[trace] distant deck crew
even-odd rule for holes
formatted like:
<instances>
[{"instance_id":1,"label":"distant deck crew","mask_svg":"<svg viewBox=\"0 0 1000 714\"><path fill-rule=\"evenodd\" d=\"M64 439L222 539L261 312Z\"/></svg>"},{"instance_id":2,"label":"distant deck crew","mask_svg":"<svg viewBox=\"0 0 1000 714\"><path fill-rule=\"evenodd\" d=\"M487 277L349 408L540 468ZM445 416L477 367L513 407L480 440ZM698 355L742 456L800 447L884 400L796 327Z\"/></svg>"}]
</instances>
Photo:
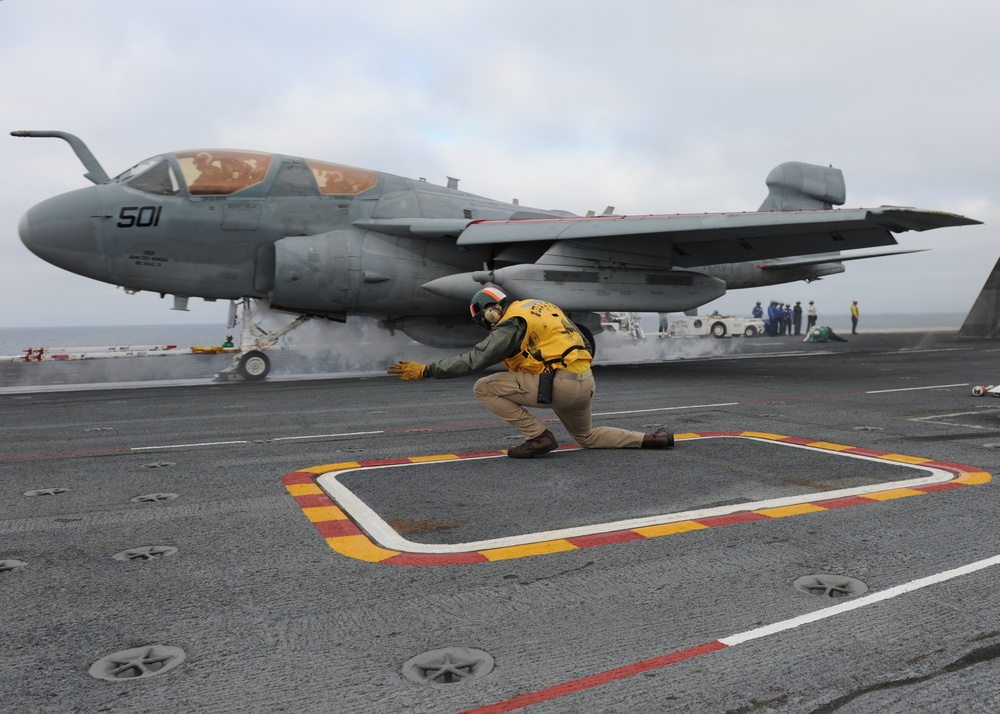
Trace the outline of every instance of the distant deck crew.
<instances>
[{"instance_id":1,"label":"distant deck crew","mask_svg":"<svg viewBox=\"0 0 1000 714\"><path fill-rule=\"evenodd\" d=\"M852 303L851 310L852 334L857 334L857 327L859 319L859 314L858 301L854 300Z\"/></svg>"},{"instance_id":2,"label":"distant deck crew","mask_svg":"<svg viewBox=\"0 0 1000 714\"><path fill-rule=\"evenodd\" d=\"M664 428L648 434L611 427L593 427L591 406L596 387L590 366L592 359L591 347L574 323L554 304L541 300L511 301L500 289L488 287L474 294L470 307L473 320L490 333L467 353L425 364L404 360L389 366L388 373L400 375L404 381L432 378L443 379L465 376L502 362L508 371L489 375L476 381L474 394L484 407L516 428L524 436L524 443L507 451L511 458L530 458L544 455L559 446L555 436L526 407L552 409L571 437L583 448L638 448L665 449L673 446L673 434Z\"/></svg>"},{"instance_id":3,"label":"distant deck crew","mask_svg":"<svg viewBox=\"0 0 1000 714\"><path fill-rule=\"evenodd\" d=\"M818 326L809 331L803 342L808 342L812 343L832 341L843 342L848 341L838 335L828 326Z\"/></svg>"},{"instance_id":4,"label":"distant deck crew","mask_svg":"<svg viewBox=\"0 0 1000 714\"><path fill-rule=\"evenodd\" d=\"M770 301L767 311L767 318L765 322L765 325L768 336L775 337L778 333L778 313L777 302L773 300Z\"/></svg>"},{"instance_id":5,"label":"distant deck crew","mask_svg":"<svg viewBox=\"0 0 1000 714\"><path fill-rule=\"evenodd\" d=\"M817 319L817 309L814 303L811 299L808 303L807 312L807 332L816 326Z\"/></svg>"}]
</instances>

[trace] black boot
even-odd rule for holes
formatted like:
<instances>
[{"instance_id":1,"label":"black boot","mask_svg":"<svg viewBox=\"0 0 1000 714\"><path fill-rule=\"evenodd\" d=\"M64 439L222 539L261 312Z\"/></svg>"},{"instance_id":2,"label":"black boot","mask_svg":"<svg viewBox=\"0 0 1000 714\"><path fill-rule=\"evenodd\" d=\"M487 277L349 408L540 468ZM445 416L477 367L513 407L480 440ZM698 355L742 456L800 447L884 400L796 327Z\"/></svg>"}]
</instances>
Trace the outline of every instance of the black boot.
<instances>
[{"instance_id":1,"label":"black boot","mask_svg":"<svg viewBox=\"0 0 1000 714\"><path fill-rule=\"evenodd\" d=\"M540 436L527 440L519 446L508 450L507 455L512 458L531 458L544 455L557 448L558 444L554 436L547 428Z\"/></svg>"},{"instance_id":2,"label":"black boot","mask_svg":"<svg viewBox=\"0 0 1000 714\"><path fill-rule=\"evenodd\" d=\"M674 447L674 435L662 427L655 432L644 435L641 448L650 449L668 449Z\"/></svg>"}]
</instances>

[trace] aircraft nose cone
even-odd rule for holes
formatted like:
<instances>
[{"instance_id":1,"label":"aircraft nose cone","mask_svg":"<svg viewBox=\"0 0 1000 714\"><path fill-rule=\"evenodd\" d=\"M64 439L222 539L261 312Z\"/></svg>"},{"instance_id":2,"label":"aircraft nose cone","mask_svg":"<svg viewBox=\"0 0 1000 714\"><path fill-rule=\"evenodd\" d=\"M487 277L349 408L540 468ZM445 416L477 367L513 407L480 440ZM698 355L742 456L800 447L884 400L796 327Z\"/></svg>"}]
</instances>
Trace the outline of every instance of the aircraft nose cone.
<instances>
[{"instance_id":1,"label":"aircraft nose cone","mask_svg":"<svg viewBox=\"0 0 1000 714\"><path fill-rule=\"evenodd\" d=\"M31 239L27 212L19 219L18 229L18 233L23 244L30 249Z\"/></svg>"},{"instance_id":2,"label":"aircraft nose cone","mask_svg":"<svg viewBox=\"0 0 1000 714\"><path fill-rule=\"evenodd\" d=\"M89 187L48 199L33 207L20 219L18 230L22 243L38 257L56 266L75 273L100 280L106 277L105 259L103 254L100 206L96 187Z\"/></svg>"}]
</instances>

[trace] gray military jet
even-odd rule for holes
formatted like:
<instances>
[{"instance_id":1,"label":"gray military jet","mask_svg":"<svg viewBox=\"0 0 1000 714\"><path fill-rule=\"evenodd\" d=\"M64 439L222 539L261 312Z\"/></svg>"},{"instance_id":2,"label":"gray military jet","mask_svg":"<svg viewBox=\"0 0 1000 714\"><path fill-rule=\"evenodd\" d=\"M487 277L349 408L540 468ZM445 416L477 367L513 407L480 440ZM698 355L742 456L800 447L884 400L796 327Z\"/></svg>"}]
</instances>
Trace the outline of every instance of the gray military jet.
<instances>
[{"instance_id":1,"label":"gray military jet","mask_svg":"<svg viewBox=\"0 0 1000 714\"><path fill-rule=\"evenodd\" d=\"M62 138L70 144L95 185L51 198L29 209L18 225L21 240L36 256L70 272L123 287L127 292L149 291L174 296L175 309L185 309L189 297L233 301L232 323L239 303L243 307L240 354L230 371L247 379L263 379L271 368L265 347L311 317L345 321L348 315L373 316L388 330L399 330L421 344L467 348L483 336L467 315L469 297L485 284L497 285L514 298L539 297L560 305L590 338L600 330L599 312L688 312L733 289L815 279L843 271L843 261L892 253L841 256L841 251L896 245L893 233L981 223L959 215L903 207L832 209L846 200L841 170L796 162L782 163L767 176L768 195L758 212L674 215L614 215L612 207L597 217L524 207L461 192L452 178L447 187L339 164L277 154L237 150L188 150L152 156L111 179L79 137L60 131L16 131L13 136ZM277 332L263 335L251 328L252 301L300 316Z\"/></svg>"}]
</instances>

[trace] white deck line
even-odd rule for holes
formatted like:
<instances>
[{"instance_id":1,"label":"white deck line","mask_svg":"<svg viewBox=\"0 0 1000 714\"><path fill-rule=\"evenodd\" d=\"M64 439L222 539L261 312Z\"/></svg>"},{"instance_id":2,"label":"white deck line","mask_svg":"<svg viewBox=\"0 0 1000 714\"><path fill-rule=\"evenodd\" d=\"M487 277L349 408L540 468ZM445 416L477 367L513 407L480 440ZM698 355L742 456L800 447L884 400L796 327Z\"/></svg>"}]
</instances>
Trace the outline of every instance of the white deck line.
<instances>
[{"instance_id":1,"label":"white deck line","mask_svg":"<svg viewBox=\"0 0 1000 714\"><path fill-rule=\"evenodd\" d=\"M886 590L872 593L817 611L718 639L717 641L728 646L733 646L781 632L880 602L911 592L1000 564L1000 555L988 558L889 588Z\"/></svg>"}]
</instances>

